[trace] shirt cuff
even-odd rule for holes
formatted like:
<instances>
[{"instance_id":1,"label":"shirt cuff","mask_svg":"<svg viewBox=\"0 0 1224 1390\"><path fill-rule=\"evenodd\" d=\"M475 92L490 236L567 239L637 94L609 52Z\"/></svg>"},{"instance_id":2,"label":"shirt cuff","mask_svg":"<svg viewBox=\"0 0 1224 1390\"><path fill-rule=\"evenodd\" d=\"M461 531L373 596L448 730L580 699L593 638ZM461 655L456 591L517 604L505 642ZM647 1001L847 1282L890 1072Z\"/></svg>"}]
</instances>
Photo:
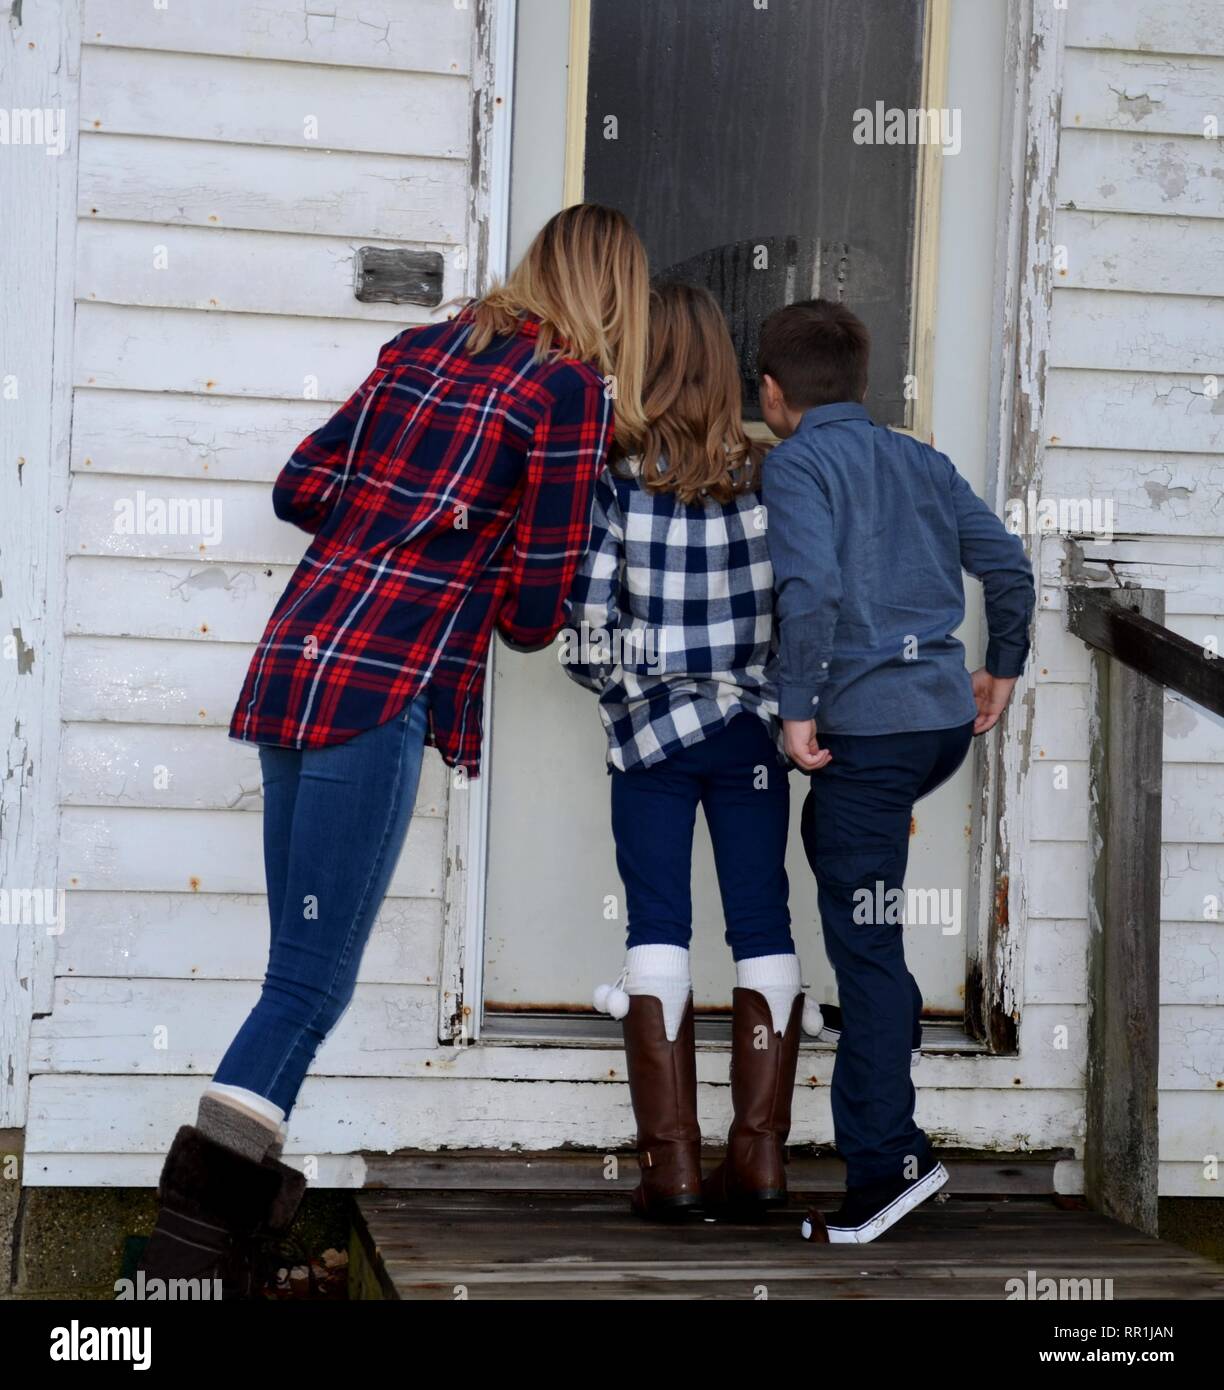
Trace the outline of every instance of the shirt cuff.
<instances>
[{"instance_id":1,"label":"shirt cuff","mask_svg":"<svg viewBox=\"0 0 1224 1390\"><path fill-rule=\"evenodd\" d=\"M784 720L806 720L816 718L819 705L819 695L816 687L805 687L794 686L780 688L778 696L780 718Z\"/></svg>"},{"instance_id":2,"label":"shirt cuff","mask_svg":"<svg viewBox=\"0 0 1224 1390\"><path fill-rule=\"evenodd\" d=\"M990 639L988 643L985 659L985 668L990 675L1000 678L1016 678L1021 675L1029 653L1028 644L1019 647L1006 645Z\"/></svg>"}]
</instances>

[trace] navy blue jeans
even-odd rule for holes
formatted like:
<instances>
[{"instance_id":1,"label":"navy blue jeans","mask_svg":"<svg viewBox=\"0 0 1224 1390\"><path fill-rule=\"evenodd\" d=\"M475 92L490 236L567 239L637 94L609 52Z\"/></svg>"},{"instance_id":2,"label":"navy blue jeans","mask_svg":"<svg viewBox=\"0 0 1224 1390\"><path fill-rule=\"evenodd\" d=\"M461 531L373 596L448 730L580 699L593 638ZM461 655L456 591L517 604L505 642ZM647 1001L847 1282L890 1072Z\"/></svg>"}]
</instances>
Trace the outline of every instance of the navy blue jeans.
<instances>
[{"instance_id":1,"label":"navy blue jeans","mask_svg":"<svg viewBox=\"0 0 1224 1390\"><path fill-rule=\"evenodd\" d=\"M726 938L736 961L764 955L793 953L785 860L789 821L789 780L763 720L752 712L736 716L723 730L650 766L623 771L612 769L612 823L619 872L625 885L629 947L663 944L687 947L692 934L691 856L697 806L702 806L711 837L724 913Z\"/></svg>"},{"instance_id":2,"label":"navy blue jeans","mask_svg":"<svg viewBox=\"0 0 1224 1390\"><path fill-rule=\"evenodd\" d=\"M921 992L905 964L901 921L878 920L877 906L892 889L904 889L913 805L953 774L962 763L972 741L972 722L956 728L875 736L817 734L833 761L811 775L800 826L805 850L815 876L825 948L836 975L843 1025L834 1068L831 1100L837 1148L846 1163L848 1186L861 1186L915 1174L905 1166L910 1158L921 1161L930 1154L930 1142L914 1120L915 1094L910 1073L911 1032L922 1007Z\"/></svg>"},{"instance_id":3,"label":"navy blue jeans","mask_svg":"<svg viewBox=\"0 0 1224 1390\"><path fill-rule=\"evenodd\" d=\"M422 694L394 718L339 745L305 750L260 746L264 802L264 854L271 929L269 963L260 997L221 1061L214 1080L254 1091L289 1112L317 1050L351 1000L362 955L403 846L416 797L427 725L428 694Z\"/></svg>"}]
</instances>

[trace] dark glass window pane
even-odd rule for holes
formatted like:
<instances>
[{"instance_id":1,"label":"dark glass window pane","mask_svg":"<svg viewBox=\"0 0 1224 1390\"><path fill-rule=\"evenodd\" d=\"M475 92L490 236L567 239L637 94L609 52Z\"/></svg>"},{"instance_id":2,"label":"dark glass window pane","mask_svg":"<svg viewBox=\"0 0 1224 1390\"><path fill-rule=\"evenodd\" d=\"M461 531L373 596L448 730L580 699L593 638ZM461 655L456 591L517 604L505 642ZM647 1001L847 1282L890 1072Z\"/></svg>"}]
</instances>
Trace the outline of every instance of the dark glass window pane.
<instances>
[{"instance_id":1,"label":"dark glass window pane","mask_svg":"<svg viewBox=\"0 0 1224 1390\"><path fill-rule=\"evenodd\" d=\"M875 341L869 407L882 423L905 424L904 377L907 372L918 146L910 144L855 143L855 111L921 105L923 0L769 0L768 9L756 9L750 0L593 0L585 153L585 198L615 205L632 217L648 246L653 272L706 284L719 296L730 321L745 376L746 414L758 419L754 358L760 322L775 306L816 295L845 301L866 320Z\"/></svg>"}]
</instances>

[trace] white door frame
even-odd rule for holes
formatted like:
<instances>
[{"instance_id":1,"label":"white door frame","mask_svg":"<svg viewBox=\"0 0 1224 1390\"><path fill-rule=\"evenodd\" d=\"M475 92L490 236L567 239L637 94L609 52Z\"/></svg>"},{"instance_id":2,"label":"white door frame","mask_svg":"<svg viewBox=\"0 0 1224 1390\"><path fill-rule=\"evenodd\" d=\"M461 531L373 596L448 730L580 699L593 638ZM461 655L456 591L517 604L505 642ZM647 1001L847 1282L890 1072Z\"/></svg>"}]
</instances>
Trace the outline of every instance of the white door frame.
<instances>
[{"instance_id":1,"label":"white door frame","mask_svg":"<svg viewBox=\"0 0 1224 1390\"><path fill-rule=\"evenodd\" d=\"M1004 345L992 367L994 390L990 417L994 460L988 486L1000 508L1018 486L1040 478L1043 451L1040 426L1044 403L1043 350L1048 328L1052 287L1046 250L1057 163L1062 54L1062 15L1030 0L1016 0L1010 10L1005 81L1011 88L1001 139L998 235L993 342ZM1022 1002L1022 942L1026 902L1021 871L1029 833L1024 817L1031 723L1025 697L1026 677L1018 684L1015 705L989 743L977 751L979 808L973 835L971 874L975 907L967 950L967 1017L972 1014L989 1050L1007 1054L1015 1051L1015 1025ZM444 1042L471 1043L481 1036L493 689L492 658L485 688L483 777L452 779L447 826L445 906L441 955L439 1036ZM483 220L486 251L470 278L474 288L505 272L509 237L511 147L517 0L487 0L477 11L474 81L479 94L477 143L484 167L474 192L470 245L479 246ZM1032 147L1041 158L1025 160Z\"/></svg>"},{"instance_id":2,"label":"white door frame","mask_svg":"<svg viewBox=\"0 0 1224 1390\"><path fill-rule=\"evenodd\" d=\"M491 652L484 687L481 775L471 780L457 770L451 778L447 820L443 930L441 950L439 1036L443 1042L469 1043L479 1037L482 1009L492 721L493 656ZM468 292L479 293L506 274L509 244L510 192L517 0L486 0L476 8L473 65L477 149L480 153L480 169L473 172L472 202L468 228Z\"/></svg>"}]
</instances>

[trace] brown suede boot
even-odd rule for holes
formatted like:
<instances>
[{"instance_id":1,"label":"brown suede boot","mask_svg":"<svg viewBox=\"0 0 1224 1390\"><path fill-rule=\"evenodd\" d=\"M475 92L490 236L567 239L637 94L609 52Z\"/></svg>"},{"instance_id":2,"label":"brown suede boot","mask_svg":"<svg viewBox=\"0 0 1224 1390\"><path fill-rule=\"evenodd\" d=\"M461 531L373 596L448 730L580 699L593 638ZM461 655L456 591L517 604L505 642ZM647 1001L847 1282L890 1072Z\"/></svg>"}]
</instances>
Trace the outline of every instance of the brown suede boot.
<instances>
[{"instance_id":1,"label":"brown suede boot","mask_svg":"<svg viewBox=\"0 0 1224 1390\"><path fill-rule=\"evenodd\" d=\"M697 1112L695 1044L692 1000L690 996L675 1042L667 1040L661 1001L655 995L633 995L623 1025L630 1091L637 1128L638 1159L643 1176L630 1201L635 1212L648 1219L678 1219L701 1205L700 1136Z\"/></svg>"},{"instance_id":2,"label":"brown suede boot","mask_svg":"<svg viewBox=\"0 0 1224 1390\"><path fill-rule=\"evenodd\" d=\"M209 1139L193 1126L180 1127L163 1167L158 1187L160 1207L156 1223L138 1267L146 1279L208 1281L208 1289L197 1296L213 1297L213 1281L219 1281L222 1299L249 1299L257 1296L256 1269L258 1247L272 1237L281 1237L293 1220L307 1183L303 1174L269 1157L257 1163Z\"/></svg>"},{"instance_id":3,"label":"brown suede boot","mask_svg":"<svg viewBox=\"0 0 1224 1390\"><path fill-rule=\"evenodd\" d=\"M704 1203L711 1208L742 1208L748 1211L786 1205L785 1146L789 1134L804 996L800 994L794 1000L785 1034L775 1034L768 1002L758 991L738 987L733 990L731 1080L733 1118L728 1137L726 1157L703 1184Z\"/></svg>"}]
</instances>

